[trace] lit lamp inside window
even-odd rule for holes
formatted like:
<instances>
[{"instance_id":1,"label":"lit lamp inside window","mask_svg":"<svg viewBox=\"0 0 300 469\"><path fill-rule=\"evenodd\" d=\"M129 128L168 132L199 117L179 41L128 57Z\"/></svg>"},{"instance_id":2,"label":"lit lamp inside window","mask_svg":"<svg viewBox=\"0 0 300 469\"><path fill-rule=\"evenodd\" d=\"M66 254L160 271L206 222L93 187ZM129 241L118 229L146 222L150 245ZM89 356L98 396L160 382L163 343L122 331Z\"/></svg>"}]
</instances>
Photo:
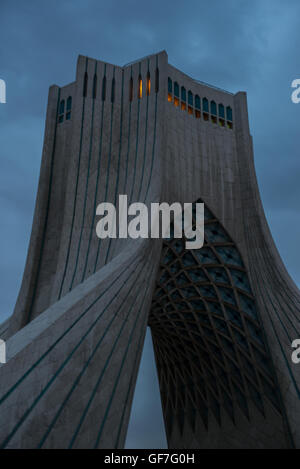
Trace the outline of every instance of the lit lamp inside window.
<instances>
[{"instance_id":1,"label":"lit lamp inside window","mask_svg":"<svg viewBox=\"0 0 300 469\"><path fill-rule=\"evenodd\" d=\"M146 93L148 97L150 95L151 87L150 72L148 72L147 75L147 82Z\"/></svg>"},{"instance_id":2,"label":"lit lamp inside window","mask_svg":"<svg viewBox=\"0 0 300 469\"><path fill-rule=\"evenodd\" d=\"M138 83L138 98L141 99L142 97L142 80L141 76L139 76Z\"/></svg>"}]
</instances>

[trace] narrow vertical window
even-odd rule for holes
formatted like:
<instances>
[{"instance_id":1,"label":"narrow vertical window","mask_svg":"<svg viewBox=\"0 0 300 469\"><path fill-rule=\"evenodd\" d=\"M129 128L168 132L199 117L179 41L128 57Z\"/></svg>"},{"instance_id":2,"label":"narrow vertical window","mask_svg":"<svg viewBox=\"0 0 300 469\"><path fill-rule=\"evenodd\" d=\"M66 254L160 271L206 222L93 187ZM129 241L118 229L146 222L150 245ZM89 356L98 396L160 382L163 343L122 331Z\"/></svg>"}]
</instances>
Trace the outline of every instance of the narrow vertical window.
<instances>
[{"instance_id":1,"label":"narrow vertical window","mask_svg":"<svg viewBox=\"0 0 300 469\"><path fill-rule=\"evenodd\" d=\"M113 103L115 99L115 78L113 78L112 81L111 96L111 102Z\"/></svg>"},{"instance_id":2,"label":"narrow vertical window","mask_svg":"<svg viewBox=\"0 0 300 469\"><path fill-rule=\"evenodd\" d=\"M203 98L203 118L206 122L207 121L209 120L209 103L207 98Z\"/></svg>"},{"instance_id":3,"label":"narrow vertical window","mask_svg":"<svg viewBox=\"0 0 300 469\"><path fill-rule=\"evenodd\" d=\"M228 105L226 109L226 114L227 126L230 130L231 129L233 128L233 124L232 120L233 122L232 108L229 106Z\"/></svg>"},{"instance_id":4,"label":"narrow vertical window","mask_svg":"<svg viewBox=\"0 0 300 469\"><path fill-rule=\"evenodd\" d=\"M215 101L212 100L210 105L211 109L211 120L215 125L217 122L217 106L215 102Z\"/></svg>"},{"instance_id":5,"label":"narrow vertical window","mask_svg":"<svg viewBox=\"0 0 300 469\"><path fill-rule=\"evenodd\" d=\"M171 102L172 102L173 85L172 81L170 77L168 77L168 101Z\"/></svg>"},{"instance_id":6,"label":"narrow vertical window","mask_svg":"<svg viewBox=\"0 0 300 469\"><path fill-rule=\"evenodd\" d=\"M70 95L67 100L66 109L67 113L66 111L66 120L70 120L71 118L72 101L72 97Z\"/></svg>"},{"instance_id":7,"label":"narrow vertical window","mask_svg":"<svg viewBox=\"0 0 300 469\"><path fill-rule=\"evenodd\" d=\"M232 110L230 106L229 105L226 109L226 114L227 120L232 121Z\"/></svg>"},{"instance_id":8,"label":"narrow vertical window","mask_svg":"<svg viewBox=\"0 0 300 469\"><path fill-rule=\"evenodd\" d=\"M138 82L138 99L141 99L142 97L142 79L141 75L139 75Z\"/></svg>"},{"instance_id":9,"label":"narrow vertical window","mask_svg":"<svg viewBox=\"0 0 300 469\"><path fill-rule=\"evenodd\" d=\"M151 84L150 73L148 70L147 75L146 90L146 95L149 96L151 91Z\"/></svg>"},{"instance_id":10,"label":"narrow vertical window","mask_svg":"<svg viewBox=\"0 0 300 469\"><path fill-rule=\"evenodd\" d=\"M58 119L59 123L62 123L64 119L65 105L65 100L61 100L59 106L59 115Z\"/></svg>"},{"instance_id":11,"label":"narrow vertical window","mask_svg":"<svg viewBox=\"0 0 300 469\"><path fill-rule=\"evenodd\" d=\"M160 69L156 68L155 79L155 92L158 93L159 89L159 70Z\"/></svg>"},{"instance_id":12,"label":"narrow vertical window","mask_svg":"<svg viewBox=\"0 0 300 469\"><path fill-rule=\"evenodd\" d=\"M132 102L133 98L133 79L131 76L129 83L129 101Z\"/></svg>"},{"instance_id":13,"label":"narrow vertical window","mask_svg":"<svg viewBox=\"0 0 300 469\"><path fill-rule=\"evenodd\" d=\"M193 115L193 110L194 102L193 93L190 91L188 91L188 113L191 115Z\"/></svg>"},{"instance_id":14,"label":"narrow vertical window","mask_svg":"<svg viewBox=\"0 0 300 469\"><path fill-rule=\"evenodd\" d=\"M102 86L102 101L105 101L106 97L106 76L103 77Z\"/></svg>"},{"instance_id":15,"label":"narrow vertical window","mask_svg":"<svg viewBox=\"0 0 300 469\"><path fill-rule=\"evenodd\" d=\"M93 81L93 99L96 99L97 93L97 76L95 73Z\"/></svg>"},{"instance_id":16,"label":"narrow vertical window","mask_svg":"<svg viewBox=\"0 0 300 469\"><path fill-rule=\"evenodd\" d=\"M87 95L88 78L88 75L86 71L84 76L83 91L83 97L86 97Z\"/></svg>"},{"instance_id":17,"label":"narrow vertical window","mask_svg":"<svg viewBox=\"0 0 300 469\"><path fill-rule=\"evenodd\" d=\"M226 126L225 125L225 109L223 104L219 104L218 107L219 124L222 127Z\"/></svg>"},{"instance_id":18,"label":"narrow vertical window","mask_svg":"<svg viewBox=\"0 0 300 469\"><path fill-rule=\"evenodd\" d=\"M177 108L179 105L179 86L177 82L175 82L174 85L174 104Z\"/></svg>"},{"instance_id":19,"label":"narrow vertical window","mask_svg":"<svg viewBox=\"0 0 300 469\"><path fill-rule=\"evenodd\" d=\"M195 97L195 117L197 118L201 118L201 101L199 96L197 94Z\"/></svg>"},{"instance_id":20,"label":"narrow vertical window","mask_svg":"<svg viewBox=\"0 0 300 469\"><path fill-rule=\"evenodd\" d=\"M181 110L186 110L186 90L182 85L181 90Z\"/></svg>"},{"instance_id":21,"label":"narrow vertical window","mask_svg":"<svg viewBox=\"0 0 300 469\"><path fill-rule=\"evenodd\" d=\"M61 100L60 103L59 110L59 114L64 114L65 108L65 100Z\"/></svg>"}]
</instances>

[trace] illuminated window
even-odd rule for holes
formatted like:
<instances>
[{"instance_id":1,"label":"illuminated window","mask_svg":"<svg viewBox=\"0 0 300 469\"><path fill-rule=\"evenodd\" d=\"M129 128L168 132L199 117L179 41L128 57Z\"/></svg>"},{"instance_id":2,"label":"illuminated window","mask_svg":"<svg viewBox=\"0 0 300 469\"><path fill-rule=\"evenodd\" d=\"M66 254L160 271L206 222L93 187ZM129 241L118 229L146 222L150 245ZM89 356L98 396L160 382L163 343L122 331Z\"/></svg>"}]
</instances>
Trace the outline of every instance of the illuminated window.
<instances>
[{"instance_id":1,"label":"illuminated window","mask_svg":"<svg viewBox=\"0 0 300 469\"><path fill-rule=\"evenodd\" d=\"M211 101L211 121L215 124L217 124L217 106L215 102L216 101Z\"/></svg>"},{"instance_id":2,"label":"illuminated window","mask_svg":"<svg viewBox=\"0 0 300 469\"><path fill-rule=\"evenodd\" d=\"M131 76L129 83L129 101L132 102L133 98L133 79Z\"/></svg>"},{"instance_id":3,"label":"illuminated window","mask_svg":"<svg viewBox=\"0 0 300 469\"><path fill-rule=\"evenodd\" d=\"M96 99L97 91L97 76L95 73L93 83L93 99Z\"/></svg>"},{"instance_id":4,"label":"illuminated window","mask_svg":"<svg viewBox=\"0 0 300 469\"><path fill-rule=\"evenodd\" d=\"M142 97L142 80L141 75L139 75L138 82L138 99L141 99Z\"/></svg>"},{"instance_id":5,"label":"illuminated window","mask_svg":"<svg viewBox=\"0 0 300 469\"><path fill-rule=\"evenodd\" d=\"M173 85L172 81L170 77L168 77L168 101L171 102L172 102L172 95L173 89Z\"/></svg>"},{"instance_id":6,"label":"illuminated window","mask_svg":"<svg viewBox=\"0 0 300 469\"><path fill-rule=\"evenodd\" d=\"M181 110L186 110L186 90L182 85L181 90Z\"/></svg>"},{"instance_id":7,"label":"illuminated window","mask_svg":"<svg viewBox=\"0 0 300 469\"><path fill-rule=\"evenodd\" d=\"M188 114L193 115L193 108L194 102L193 95L191 91L188 91Z\"/></svg>"},{"instance_id":8,"label":"illuminated window","mask_svg":"<svg viewBox=\"0 0 300 469\"><path fill-rule=\"evenodd\" d=\"M200 110L201 108L201 101L199 96L197 94L195 97L195 117L197 118L201 118L201 114Z\"/></svg>"},{"instance_id":9,"label":"illuminated window","mask_svg":"<svg viewBox=\"0 0 300 469\"><path fill-rule=\"evenodd\" d=\"M151 87L150 72L148 71L147 75L147 79L146 92L147 96L149 96L151 91Z\"/></svg>"},{"instance_id":10,"label":"illuminated window","mask_svg":"<svg viewBox=\"0 0 300 469\"><path fill-rule=\"evenodd\" d=\"M103 77L102 86L102 101L105 101L106 97L106 76Z\"/></svg>"},{"instance_id":11,"label":"illuminated window","mask_svg":"<svg viewBox=\"0 0 300 469\"><path fill-rule=\"evenodd\" d=\"M115 99L115 78L113 77L112 81L111 96L111 102L113 103Z\"/></svg>"},{"instance_id":12,"label":"illuminated window","mask_svg":"<svg viewBox=\"0 0 300 469\"><path fill-rule=\"evenodd\" d=\"M160 69L156 68L155 81L155 92L157 93L159 90L159 70Z\"/></svg>"},{"instance_id":13,"label":"illuminated window","mask_svg":"<svg viewBox=\"0 0 300 469\"><path fill-rule=\"evenodd\" d=\"M87 95L87 91L88 79L88 75L86 71L84 77L83 92L83 97L86 97Z\"/></svg>"},{"instance_id":14,"label":"illuminated window","mask_svg":"<svg viewBox=\"0 0 300 469\"><path fill-rule=\"evenodd\" d=\"M178 99L175 95L174 100L174 104L177 108L179 105L179 97Z\"/></svg>"}]
</instances>

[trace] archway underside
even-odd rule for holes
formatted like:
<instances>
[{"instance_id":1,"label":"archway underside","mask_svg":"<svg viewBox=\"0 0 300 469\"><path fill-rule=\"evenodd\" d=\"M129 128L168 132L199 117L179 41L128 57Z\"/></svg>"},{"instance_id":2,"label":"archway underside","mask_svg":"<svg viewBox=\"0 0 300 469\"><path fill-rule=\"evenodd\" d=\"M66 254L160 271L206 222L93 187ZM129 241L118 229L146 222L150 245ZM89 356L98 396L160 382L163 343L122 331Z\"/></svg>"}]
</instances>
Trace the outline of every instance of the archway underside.
<instances>
[{"instance_id":1,"label":"archway underside","mask_svg":"<svg viewBox=\"0 0 300 469\"><path fill-rule=\"evenodd\" d=\"M180 434L188 423L192 432L196 432L196 415L200 415L205 430L209 432L209 423L213 417L214 425L222 427L225 414L235 426L237 413L241 412L251 425L251 407L255 406L262 418L266 418L266 407L270 405L281 422L282 408L274 371L258 312L244 263L235 244L220 223L205 206L205 244L200 250L185 250L185 239L169 239L164 241L159 273L149 318L156 358L166 430L169 442L175 425Z\"/></svg>"}]
</instances>

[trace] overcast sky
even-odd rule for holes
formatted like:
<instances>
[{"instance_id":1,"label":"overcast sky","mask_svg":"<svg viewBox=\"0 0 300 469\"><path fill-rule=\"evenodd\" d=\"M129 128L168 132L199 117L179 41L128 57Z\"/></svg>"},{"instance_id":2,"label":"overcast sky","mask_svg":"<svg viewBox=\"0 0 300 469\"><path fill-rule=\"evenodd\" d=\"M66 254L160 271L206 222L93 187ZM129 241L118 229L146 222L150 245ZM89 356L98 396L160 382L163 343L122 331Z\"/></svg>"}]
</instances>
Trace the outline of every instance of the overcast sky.
<instances>
[{"instance_id":1,"label":"overcast sky","mask_svg":"<svg viewBox=\"0 0 300 469\"><path fill-rule=\"evenodd\" d=\"M7 85L7 104L0 104L0 203L1 219L0 242L0 276L1 282L0 323L12 313L22 278L30 233L40 166L48 89L51 84L64 85L75 80L76 57L80 54L121 65L165 48L169 56L169 62L192 77L231 91L247 90L251 131L254 139L255 160L259 184L266 214L279 251L293 279L300 286L300 253L297 243L300 238L300 169L299 146L300 104L296 105L291 102L291 82L300 76L300 33L300 0L229 0L223 1L179 0L130 0L0 0L0 78L5 80ZM146 340L127 440L127 447L162 447L166 446L150 334Z\"/></svg>"}]
</instances>

